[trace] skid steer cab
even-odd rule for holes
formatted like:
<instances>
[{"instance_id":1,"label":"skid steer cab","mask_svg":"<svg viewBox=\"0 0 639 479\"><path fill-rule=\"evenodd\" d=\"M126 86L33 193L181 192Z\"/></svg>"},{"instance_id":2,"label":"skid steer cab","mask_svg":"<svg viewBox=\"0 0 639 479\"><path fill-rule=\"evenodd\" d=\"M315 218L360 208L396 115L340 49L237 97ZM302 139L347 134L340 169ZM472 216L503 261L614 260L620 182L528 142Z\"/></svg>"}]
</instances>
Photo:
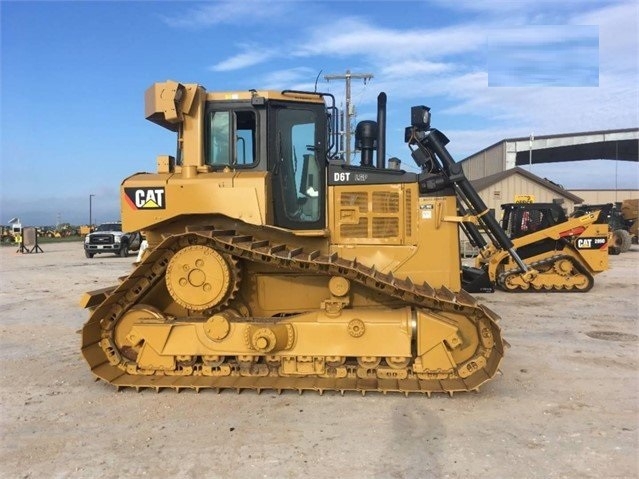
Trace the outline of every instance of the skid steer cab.
<instances>
[{"instance_id":1,"label":"skid steer cab","mask_svg":"<svg viewBox=\"0 0 639 479\"><path fill-rule=\"evenodd\" d=\"M519 238L541 232L555 226L569 222L568 226L575 225L574 229L564 229L559 236L572 242L575 248L582 251L589 250L596 250L598 256L600 250L604 250L609 246L608 229L601 226L607 224L606 217L602 211L593 210L591 216L584 214L570 218L566 216L564 209L556 203L511 203L502 205L503 214L502 219L502 227L507 232L511 239ZM587 216L583 222L573 222L573 219L582 217ZM546 235L542 232L542 237Z\"/></svg>"}]
</instances>

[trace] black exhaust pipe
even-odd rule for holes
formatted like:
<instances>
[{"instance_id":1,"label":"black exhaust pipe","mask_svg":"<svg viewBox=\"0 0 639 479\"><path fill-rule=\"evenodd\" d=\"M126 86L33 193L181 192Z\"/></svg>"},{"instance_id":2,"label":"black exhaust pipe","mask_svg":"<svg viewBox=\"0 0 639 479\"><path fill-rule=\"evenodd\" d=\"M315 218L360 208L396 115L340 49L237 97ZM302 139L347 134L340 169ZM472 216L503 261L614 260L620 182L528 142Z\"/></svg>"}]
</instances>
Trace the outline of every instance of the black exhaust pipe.
<instances>
[{"instance_id":1,"label":"black exhaust pipe","mask_svg":"<svg viewBox=\"0 0 639 479\"><path fill-rule=\"evenodd\" d=\"M385 169L386 129L386 111L387 95L383 92L378 95L377 119L378 127L377 150L377 159L376 163L378 168Z\"/></svg>"}]
</instances>

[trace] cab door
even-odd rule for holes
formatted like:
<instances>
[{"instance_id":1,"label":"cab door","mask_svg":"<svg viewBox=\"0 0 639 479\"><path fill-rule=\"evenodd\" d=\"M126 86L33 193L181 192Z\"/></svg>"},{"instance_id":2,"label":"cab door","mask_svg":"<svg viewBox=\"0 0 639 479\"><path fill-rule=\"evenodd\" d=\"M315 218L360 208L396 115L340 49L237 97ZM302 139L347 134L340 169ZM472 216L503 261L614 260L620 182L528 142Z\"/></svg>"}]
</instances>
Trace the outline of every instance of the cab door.
<instances>
[{"instance_id":1,"label":"cab door","mask_svg":"<svg viewBox=\"0 0 639 479\"><path fill-rule=\"evenodd\" d=\"M270 105L269 114L269 170L272 174L272 185L275 225L283 228L308 230L325 228L325 213L326 183L325 179L326 149L326 114L323 105L277 102Z\"/></svg>"}]
</instances>

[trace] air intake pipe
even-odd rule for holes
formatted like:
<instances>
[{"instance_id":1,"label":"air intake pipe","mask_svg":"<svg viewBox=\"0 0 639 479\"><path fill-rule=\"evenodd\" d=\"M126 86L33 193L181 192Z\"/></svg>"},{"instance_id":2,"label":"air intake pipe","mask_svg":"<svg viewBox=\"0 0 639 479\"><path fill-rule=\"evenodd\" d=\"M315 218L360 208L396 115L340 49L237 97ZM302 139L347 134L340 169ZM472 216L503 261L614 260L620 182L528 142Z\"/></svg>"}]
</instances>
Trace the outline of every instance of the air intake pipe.
<instances>
[{"instance_id":1,"label":"air intake pipe","mask_svg":"<svg viewBox=\"0 0 639 479\"><path fill-rule=\"evenodd\" d=\"M373 154L377 144L378 134L378 130L376 122L367 120L358 123L356 127L355 136L355 148L361 151L361 166L372 167L373 165Z\"/></svg>"}]
</instances>

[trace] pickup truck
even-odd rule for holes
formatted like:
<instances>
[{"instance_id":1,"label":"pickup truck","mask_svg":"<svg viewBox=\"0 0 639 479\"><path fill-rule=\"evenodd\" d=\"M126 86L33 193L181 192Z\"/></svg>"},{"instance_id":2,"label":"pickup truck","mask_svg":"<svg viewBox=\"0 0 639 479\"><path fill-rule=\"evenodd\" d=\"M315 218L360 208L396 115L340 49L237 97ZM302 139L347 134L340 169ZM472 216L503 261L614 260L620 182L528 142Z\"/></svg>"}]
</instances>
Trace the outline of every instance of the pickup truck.
<instances>
[{"instance_id":1,"label":"pickup truck","mask_svg":"<svg viewBox=\"0 0 639 479\"><path fill-rule=\"evenodd\" d=\"M131 232L127 233L122 231L122 226L120 222L113 222L100 224L94 231L86 235L84 241L84 250L87 258L92 258L95 254L102 253L113 253L122 257L127 257L131 251L137 251L140 247L143 238L139 232Z\"/></svg>"}]
</instances>

